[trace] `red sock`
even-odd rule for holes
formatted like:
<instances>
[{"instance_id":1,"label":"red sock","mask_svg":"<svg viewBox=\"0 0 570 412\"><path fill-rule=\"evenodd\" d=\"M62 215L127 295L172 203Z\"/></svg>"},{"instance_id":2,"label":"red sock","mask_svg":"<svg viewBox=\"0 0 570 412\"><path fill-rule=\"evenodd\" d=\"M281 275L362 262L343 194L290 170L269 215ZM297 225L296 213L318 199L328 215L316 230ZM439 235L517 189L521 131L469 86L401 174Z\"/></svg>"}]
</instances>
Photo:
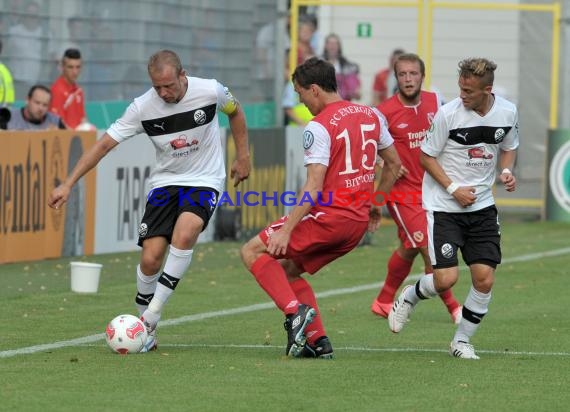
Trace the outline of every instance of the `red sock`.
<instances>
[{"instance_id":1,"label":"red sock","mask_svg":"<svg viewBox=\"0 0 570 412\"><path fill-rule=\"evenodd\" d=\"M315 295L309 283L304 278L300 278L290 283L292 289L295 293L299 302L310 306L316 310L317 315L310 324L306 327L305 332L307 339L310 344L314 344L319 338L326 335L326 334L318 307Z\"/></svg>"},{"instance_id":2,"label":"red sock","mask_svg":"<svg viewBox=\"0 0 570 412\"><path fill-rule=\"evenodd\" d=\"M277 260L266 254L264 254L256 260L252 266L251 271L258 283L262 288L271 298L275 303L277 307L287 315L296 313L298 309L298 301L287 279L286 273Z\"/></svg>"},{"instance_id":3,"label":"red sock","mask_svg":"<svg viewBox=\"0 0 570 412\"><path fill-rule=\"evenodd\" d=\"M440 296L441 299L446 306L450 314L460 306L458 302L455 298L450 288L448 290L441 293Z\"/></svg>"},{"instance_id":4,"label":"red sock","mask_svg":"<svg viewBox=\"0 0 570 412\"><path fill-rule=\"evenodd\" d=\"M396 292L410 272L414 261L410 261L403 259L395 250L388 262L388 270L384 285L377 297L376 300L382 303L389 303L393 302Z\"/></svg>"}]
</instances>

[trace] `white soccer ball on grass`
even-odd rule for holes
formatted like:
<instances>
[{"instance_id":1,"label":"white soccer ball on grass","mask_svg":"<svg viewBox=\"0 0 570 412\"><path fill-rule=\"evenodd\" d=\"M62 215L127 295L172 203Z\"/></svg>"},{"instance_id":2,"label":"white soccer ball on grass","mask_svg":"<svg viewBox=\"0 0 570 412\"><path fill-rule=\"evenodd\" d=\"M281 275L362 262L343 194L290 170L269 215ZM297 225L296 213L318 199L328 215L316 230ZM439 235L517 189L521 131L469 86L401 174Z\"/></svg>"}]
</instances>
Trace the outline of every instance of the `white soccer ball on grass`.
<instances>
[{"instance_id":1,"label":"white soccer ball on grass","mask_svg":"<svg viewBox=\"0 0 570 412\"><path fill-rule=\"evenodd\" d=\"M128 314L124 314L116 317L107 324L106 331L106 341L109 347L115 352L121 354L126 354L139 353L143 347L147 339L148 335L145 325L140 319L135 316Z\"/></svg>"}]
</instances>

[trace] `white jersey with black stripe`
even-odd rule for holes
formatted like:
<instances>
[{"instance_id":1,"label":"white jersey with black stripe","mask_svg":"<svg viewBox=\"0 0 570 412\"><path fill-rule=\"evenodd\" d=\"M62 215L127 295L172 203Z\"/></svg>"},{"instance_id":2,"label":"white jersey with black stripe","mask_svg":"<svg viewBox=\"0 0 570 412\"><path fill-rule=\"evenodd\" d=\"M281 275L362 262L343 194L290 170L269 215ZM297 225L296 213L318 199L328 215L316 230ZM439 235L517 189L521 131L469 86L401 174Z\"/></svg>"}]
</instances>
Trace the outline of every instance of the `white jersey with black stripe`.
<instances>
[{"instance_id":1,"label":"white jersey with black stripe","mask_svg":"<svg viewBox=\"0 0 570 412\"><path fill-rule=\"evenodd\" d=\"M151 189L172 185L213 188L220 192L224 189L225 175L224 157L217 114L218 109L227 114L234 112L237 102L227 89L214 79L204 79L188 76L188 86L185 96L177 103L165 103L153 88L134 100L128 107L122 117L112 124L106 132L116 141L121 142L141 133L146 133L156 149L156 166L152 173L149 181Z\"/></svg>"},{"instance_id":2,"label":"white jersey with black stripe","mask_svg":"<svg viewBox=\"0 0 570 412\"><path fill-rule=\"evenodd\" d=\"M452 212L467 212L479 210L494 204L492 188L495 181L499 150L511 151L516 149L519 143L518 130L518 115L516 105L496 95L494 105L484 117L464 107L459 97L442 106L436 115L429 131L421 146L423 152L435 158L452 181L461 186L470 186L475 187L476 203L465 209L434 179L426 172L423 179L423 206L425 210Z\"/></svg>"}]
</instances>

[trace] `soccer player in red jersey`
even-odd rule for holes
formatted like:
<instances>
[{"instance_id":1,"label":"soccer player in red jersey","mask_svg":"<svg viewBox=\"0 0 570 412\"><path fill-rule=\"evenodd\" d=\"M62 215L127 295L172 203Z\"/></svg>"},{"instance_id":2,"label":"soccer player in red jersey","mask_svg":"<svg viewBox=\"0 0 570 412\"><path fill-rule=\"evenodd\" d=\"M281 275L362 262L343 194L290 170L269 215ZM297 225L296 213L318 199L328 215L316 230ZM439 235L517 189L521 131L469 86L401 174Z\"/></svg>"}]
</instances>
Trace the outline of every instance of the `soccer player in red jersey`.
<instances>
[{"instance_id":1,"label":"soccer player in red jersey","mask_svg":"<svg viewBox=\"0 0 570 412\"><path fill-rule=\"evenodd\" d=\"M378 153L385 162L377 189L387 193L395 180L401 164L392 140L377 111L369 107L343 100L338 93L334 65L317 58L311 58L296 68L292 76L295 89L301 100L315 117L305 127L303 136L304 162L307 169L307 178L299 197L305 201L298 201L290 214L270 224L242 247L241 253L244 264L286 317L285 323L288 339L286 354L295 357L332 358L333 350L322 323L314 293L310 285L301 275L305 272L313 274L327 264L344 255L357 246L367 229L372 231L377 228L380 220L380 208L372 204L370 198L374 189L375 166ZM334 202L334 193L341 190L343 194L343 202ZM333 193L333 200L321 198L329 193ZM353 201L347 205L345 199L352 197Z\"/></svg>"},{"instance_id":2,"label":"soccer player in red jersey","mask_svg":"<svg viewBox=\"0 0 570 412\"><path fill-rule=\"evenodd\" d=\"M386 318L391 310L395 294L411 270L415 258L419 253L423 257L426 273L433 273L428 250L427 221L425 212L422 206L422 182L424 171L420 163L420 145L427 133L440 104L437 94L421 90L423 80L425 76L425 66L420 57L412 53L400 54L396 59L394 68L398 86L398 93L380 104L377 108L386 119L389 131L394 140L402 165L398 178L391 190L400 196L393 196L387 204L388 211L397 225L400 244L389 259L386 278L384 285L371 307L373 313ZM453 296L452 291L448 290L440 295L448 310L454 323L459 323L461 316L461 306Z\"/></svg>"}]
</instances>

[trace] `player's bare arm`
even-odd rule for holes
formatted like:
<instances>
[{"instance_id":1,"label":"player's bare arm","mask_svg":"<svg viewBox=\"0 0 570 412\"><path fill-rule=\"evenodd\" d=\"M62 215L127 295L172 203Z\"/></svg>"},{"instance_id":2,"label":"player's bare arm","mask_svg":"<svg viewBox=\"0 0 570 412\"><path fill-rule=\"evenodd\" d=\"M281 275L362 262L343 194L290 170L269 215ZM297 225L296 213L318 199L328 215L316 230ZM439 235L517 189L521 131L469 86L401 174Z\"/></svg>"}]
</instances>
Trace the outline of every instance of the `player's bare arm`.
<instances>
[{"instance_id":1,"label":"player's bare arm","mask_svg":"<svg viewBox=\"0 0 570 412\"><path fill-rule=\"evenodd\" d=\"M118 144L118 142L105 133L102 138L97 141L88 151L83 154L70 174L61 185L53 189L48 198L48 205L53 208L57 209L63 205L68 199L71 189L76 182L90 170L95 167L104 156Z\"/></svg>"},{"instance_id":2,"label":"player's bare arm","mask_svg":"<svg viewBox=\"0 0 570 412\"><path fill-rule=\"evenodd\" d=\"M244 113L240 105L238 104L235 111L228 115L229 123L234 140L237 154L231 168L230 177L234 179L234 188L242 181L247 179L251 169L246 121Z\"/></svg>"},{"instance_id":3,"label":"player's bare arm","mask_svg":"<svg viewBox=\"0 0 570 412\"><path fill-rule=\"evenodd\" d=\"M383 161L383 165L378 183L376 189L377 192L389 193L393 185L399 176L401 165L401 161L394 144L378 152ZM373 233L379 227L381 218L380 208L381 207L373 204L371 206L368 230Z\"/></svg>"},{"instance_id":4,"label":"player's bare arm","mask_svg":"<svg viewBox=\"0 0 570 412\"><path fill-rule=\"evenodd\" d=\"M462 207L468 207L474 204L476 200L475 189L470 186L460 186L456 183L452 181L442 168L437 159L421 151L420 158L420 162L422 166L426 171L429 174L443 187L449 192Z\"/></svg>"},{"instance_id":5,"label":"player's bare arm","mask_svg":"<svg viewBox=\"0 0 570 412\"><path fill-rule=\"evenodd\" d=\"M267 246L268 253L274 256L280 256L286 252L292 230L309 212L313 204L317 204L319 192L322 192L323 184L327 168L324 164L307 164L307 180L300 193L311 195L312 202L305 201L295 206L289 215L287 220L283 226L279 231L272 233Z\"/></svg>"},{"instance_id":6,"label":"player's bare arm","mask_svg":"<svg viewBox=\"0 0 570 412\"><path fill-rule=\"evenodd\" d=\"M509 151L501 150L500 155L500 169L501 171L499 177L504 186L506 191L511 192L515 191L516 187L516 179L512 172L514 165L516 157L516 150Z\"/></svg>"}]
</instances>

